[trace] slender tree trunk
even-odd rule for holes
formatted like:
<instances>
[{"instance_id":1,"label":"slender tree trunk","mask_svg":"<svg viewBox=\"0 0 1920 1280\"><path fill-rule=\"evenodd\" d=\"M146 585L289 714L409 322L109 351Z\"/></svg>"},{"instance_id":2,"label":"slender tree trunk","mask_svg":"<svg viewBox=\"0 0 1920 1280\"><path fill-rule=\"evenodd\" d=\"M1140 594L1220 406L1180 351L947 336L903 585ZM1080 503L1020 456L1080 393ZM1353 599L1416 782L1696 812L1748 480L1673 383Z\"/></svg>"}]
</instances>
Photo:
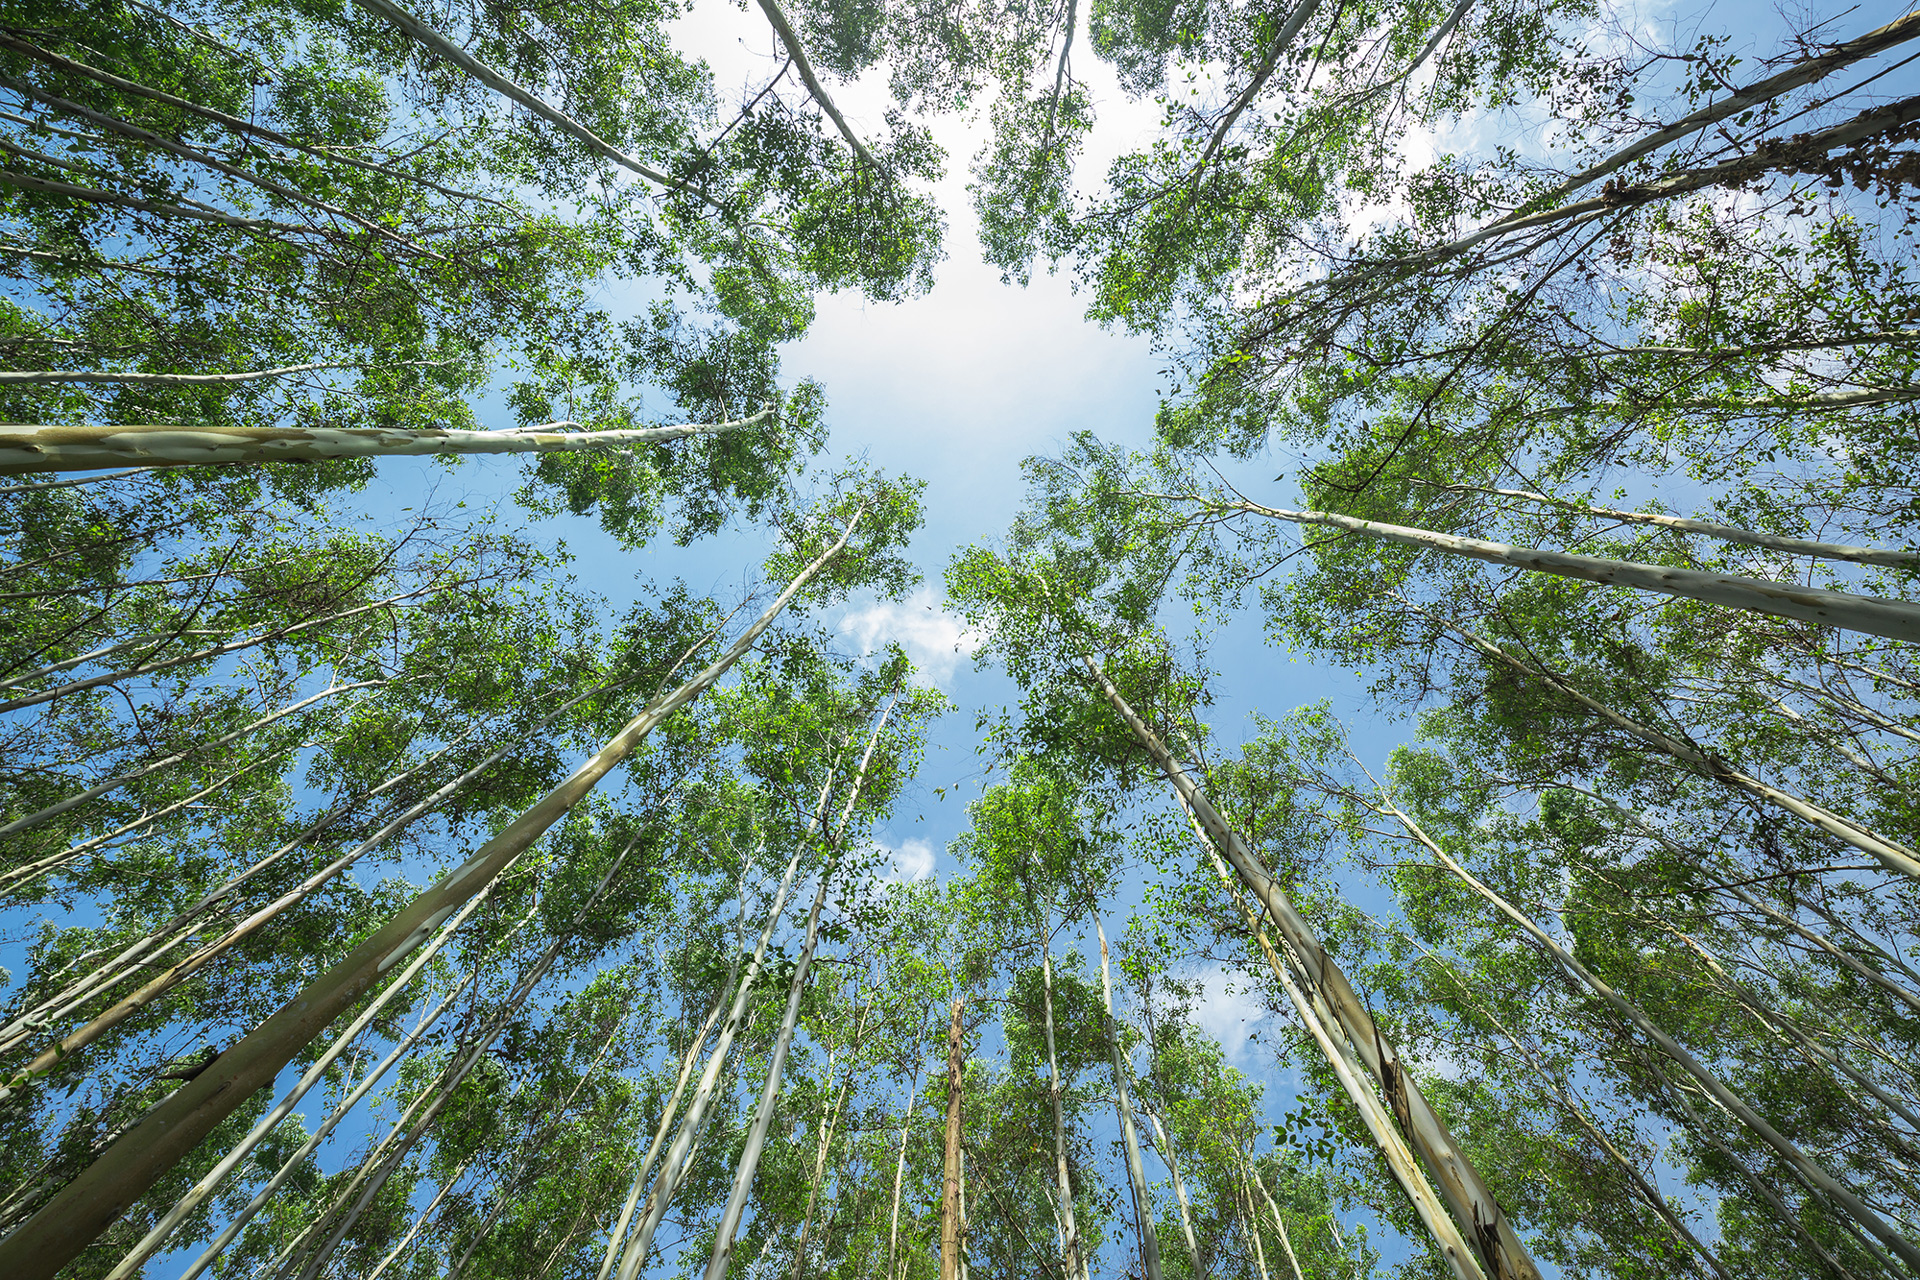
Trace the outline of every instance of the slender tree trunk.
<instances>
[{"instance_id":1,"label":"slender tree trunk","mask_svg":"<svg viewBox=\"0 0 1920 1280\"><path fill-rule=\"evenodd\" d=\"M701 1050L737 988L741 958L736 954L725 982L720 989L710 1013L688 1044L673 1091L665 1104L653 1138L638 1168L627 1200L611 1231L602 1263L596 1275L596 1280L605 1280L615 1264L647 1179L670 1130Z\"/></svg>"},{"instance_id":2,"label":"slender tree trunk","mask_svg":"<svg viewBox=\"0 0 1920 1280\"><path fill-rule=\"evenodd\" d=\"M964 1046L962 1020L963 1000L956 998L952 1003L948 1044L947 1089L944 1152L944 1177L941 1218L940 1280L958 1280L961 1239L959 1200L964 1062Z\"/></svg>"},{"instance_id":3,"label":"slender tree trunk","mask_svg":"<svg viewBox=\"0 0 1920 1280\"><path fill-rule=\"evenodd\" d=\"M847 1076L823 1126L810 1181L808 1199L792 1271L793 1280L804 1280L805 1261L814 1217L825 1175L826 1162L847 1095L853 1082L862 1032L873 1005L871 1001L863 1010L855 1029L851 1049L855 1061L849 1063ZM832 1057L830 1053L826 1075L830 1082Z\"/></svg>"},{"instance_id":4,"label":"slender tree trunk","mask_svg":"<svg viewBox=\"0 0 1920 1280\"><path fill-rule=\"evenodd\" d=\"M1626 586L1771 615L1909 641L1920 641L1920 605L1782 582L1514 546L1319 511L1293 511L1243 502L1205 504L1214 510L1239 510L1293 523L1331 527L1425 550L1441 551L1496 564L1609 585Z\"/></svg>"},{"instance_id":5,"label":"slender tree trunk","mask_svg":"<svg viewBox=\"0 0 1920 1280\"><path fill-rule=\"evenodd\" d=\"M257 909L222 935L157 975L39 1055L0 1089L0 1100L27 1081L45 1073L180 984L221 955L324 887L365 855L447 799L465 789L487 769L524 744L511 739L469 769L382 826L373 835L266 905ZM533 733L546 728L567 711L600 690L596 689L575 696L535 724Z\"/></svg>"},{"instance_id":6,"label":"slender tree trunk","mask_svg":"<svg viewBox=\"0 0 1920 1280\"><path fill-rule=\"evenodd\" d=\"M1092 658L1082 658L1085 667L1110 704L1163 771L1214 849L1224 853L1248 891L1260 900L1300 966L1304 980L1296 985L1325 1003L1354 1057L1362 1064L1433 1175L1457 1221L1470 1232L1494 1280L1539 1280L1539 1272L1494 1196L1411 1076L1305 918L1156 736L1137 715ZM1448 1232L1436 1220L1427 1221L1450 1264L1463 1275L1479 1272L1472 1256L1454 1252L1458 1231ZM1426 1186L1416 1173L1403 1184L1419 1209L1424 1204L1416 1188ZM1357 1092L1371 1096L1372 1090L1356 1079ZM1291 977L1281 976L1292 989Z\"/></svg>"},{"instance_id":7,"label":"slender tree trunk","mask_svg":"<svg viewBox=\"0 0 1920 1280\"><path fill-rule=\"evenodd\" d=\"M1406 830L1457 878L1525 931L1567 972L1654 1043L1721 1106L1738 1118L1791 1168L1811 1183L1910 1268L1920 1272L1920 1248L1881 1218L1866 1203L1793 1144L1700 1063L1692 1054L1657 1026L1645 1013L1600 979L1537 924L1460 865L1408 815L1392 805L1382 805L1378 810L1398 820Z\"/></svg>"},{"instance_id":8,"label":"slender tree trunk","mask_svg":"<svg viewBox=\"0 0 1920 1280\"><path fill-rule=\"evenodd\" d=\"M1876 858L1889 870L1920 879L1920 856L1912 850L1881 837L1828 810L1736 770L1730 764L1668 734L1639 723L1592 698L1550 672L1535 668L1481 637L1435 615L1417 610L1468 642L1473 648L1581 704L1605 721L1662 750L1717 781L1794 814L1845 843Z\"/></svg>"},{"instance_id":9,"label":"slender tree trunk","mask_svg":"<svg viewBox=\"0 0 1920 1280\"><path fill-rule=\"evenodd\" d=\"M131 462L151 467L323 460L356 457L553 453L651 445L689 437L724 434L756 424L771 414L770 408L748 418L712 424L689 424L655 428L568 432L557 430L466 431L441 429L347 428L296 428L142 425L73 426L0 425L0 475L122 467Z\"/></svg>"},{"instance_id":10,"label":"slender tree trunk","mask_svg":"<svg viewBox=\"0 0 1920 1280\"><path fill-rule=\"evenodd\" d=\"M1794 555L1831 559L1850 563L1896 567L1920 566L1920 553L1783 537L1691 518L1586 505L1530 491L1457 485L1435 485L1447 491L1477 493L1521 499L1603 519L1650 525L1744 545L1751 545ZM1920 34L1920 11L1901 21Z\"/></svg>"},{"instance_id":11,"label":"slender tree trunk","mask_svg":"<svg viewBox=\"0 0 1920 1280\"><path fill-rule=\"evenodd\" d=\"M1082 1274L1082 1249L1079 1237L1068 1163L1062 1097L1062 1088L1056 1046L1050 949L1043 930L1043 964L1044 1028L1049 1070L1049 1098L1053 1128L1056 1183L1060 1205L1064 1259L1064 1273L1068 1280L1074 1280Z\"/></svg>"},{"instance_id":12,"label":"slender tree trunk","mask_svg":"<svg viewBox=\"0 0 1920 1280\"><path fill-rule=\"evenodd\" d=\"M491 885L466 903L452 919L440 927L440 932L335 1040L305 1072L285 1096L262 1120L176 1203L114 1269L108 1280L119 1280L140 1270L179 1226L264 1141L307 1093L324 1079L330 1067L411 982L465 921L491 896ZM427 1023L415 1029L415 1039L426 1030Z\"/></svg>"},{"instance_id":13,"label":"slender tree trunk","mask_svg":"<svg viewBox=\"0 0 1920 1280\"><path fill-rule=\"evenodd\" d=\"M1282 1247L1287 1256L1295 1280L1305 1280L1298 1258L1292 1246L1281 1211L1261 1179L1257 1167L1250 1158L1246 1158L1245 1164L1253 1185L1258 1191L1271 1212Z\"/></svg>"},{"instance_id":14,"label":"slender tree trunk","mask_svg":"<svg viewBox=\"0 0 1920 1280\"><path fill-rule=\"evenodd\" d=\"M1204 1273L1197 1238L1192 1222L1189 1200L1180 1171L1171 1132L1162 1125L1155 1113L1143 1110L1151 1127L1151 1135L1156 1141L1169 1168L1180 1213L1183 1232L1196 1277Z\"/></svg>"},{"instance_id":15,"label":"slender tree trunk","mask_svg":"<svg viewBox=\"0 0 1920 1280\"><path fill-rule=\"evenodd\" d=\"M893 1280L898 1242L899 1213L907 1147L915 1101L923 1063L919 1060L917 1047L915 1072L908 1099L902 1114L900 1142L892 1188L887 1268L883 1280Z\"/></svg>"},{"instance_id":16,"label":"slender tree trunk","mask_svg":"<svg viewBox=\"0 0 1920 1280\"><path fill-rule=\"evenodd\" d=\"M1149 1196L1127 1080L1128 1075L1119 1043L1119 1029L1114 1014L1107 940L1099 916L1094 915L1100 949L1105 1022L1115 1093L1115 1099L1136 1221L1136 1229L1143 1269L1147 1280L1163 1280L1155 1217Z\"/></svg>"},{"instance_id":17,"label":"slender tree trunk","mask_svg":"<svg viewBox=\"0 0 1920 1280\"><path fill-rule=\"evenodd\" d=\"M1699 1240L1659 1190L1586 1113L1565 1084L1516 1033L1507 1028L1452 965L1419 942L1409 939L1445 973L1464 997L1480 1012L1551 1091L1554 1099L1620 1171L1671 1232L1721 1280L1732 1280L1715 1254Z\"/></svg>"},{"instance_id":18,"label":"slender tree trunk","mask_svg":"<svg viewBox=\"0 0 1920 1280\"><path fill-rule=\"evenodd\" d=\"M59 697L166 671L189 663L209 661L274 641L283 640L319 626L341 622L367 613L435 595L469 583L471 579L438 584L324 615L272 628L263 632L184 654L69 682L52 689L25 695L0 703L0 715L49 702Z\"/></svg>"},{"instance_id":19,"label":"slender tree trunk","mask_svg":"<svg viewBox=\"0 0 1920 1280\"><path fill-rule=\"evenodd\" d=\"M807 583L824 570L850 541L864 509L851 518L839 538L806 568L716 661L670 694L654 702L566 780L285 1005L154 1110L0 1245L0 1273L22 1280L50 1280L226 1116L267 1083L384 971L417 947L427 935L556 823L661 722L700 695L744 655Z\"/></svg>"},{"instance_id":20,"label":"slender tree trunk","mask_svg":"<svg viewBox=\"0 0 1920 1280\"><path fill-rule=\"evenodd\" d=\"M805 836L794 848L755 951L735 995L734 1002L679 1129L663 1163L639 1227L622 1254L617 1280L633 1280L645 1263L653 1237L685 1175L716 1096L716 1086L735 1035L746 1013L752 989L757 981L767 949L804 856L807 840L823 823L837 773L837 754L811 814Z\"/></svg>"},{"instance_id":21,"label":"slender tree trunk","mask_svg":"<svg viewBox=\"0 0 1920 1280\"><path fill-rule=\"evenodd\" d=\"M873 754L897 701L897 694L874 726L848 791L841 815L829 839L830 858L820 867L818 888L809 915L803 944L790 982L787 1004L775 1042L761 1098L736 1169L736 1175L717 1230L715 1244L705 1272L705 1280L722 1280L729 1266L733 1241L755 1176L782 1085L785 1063L797 1025L806 982L818 943L820 920L832 881L833 862L862 791Z\"/></svg>"},{"instance_id":22,"label":"slender tree trunk","mask_svg":"<svg viewBox=\"0 0 1920 1280\"><path fill-rule=\"evenodd\" d=\"M217 749L327 698L353 690L384 686L390 682L385 680L367 680L344 685L334 685L308 698L275 711L243 727L213 740L153 761L61 800L36 812L0 826L0 838L34 828L81 804L107 794L167 767L184 761L195 755Z\"/></svg>"}]
</instances>

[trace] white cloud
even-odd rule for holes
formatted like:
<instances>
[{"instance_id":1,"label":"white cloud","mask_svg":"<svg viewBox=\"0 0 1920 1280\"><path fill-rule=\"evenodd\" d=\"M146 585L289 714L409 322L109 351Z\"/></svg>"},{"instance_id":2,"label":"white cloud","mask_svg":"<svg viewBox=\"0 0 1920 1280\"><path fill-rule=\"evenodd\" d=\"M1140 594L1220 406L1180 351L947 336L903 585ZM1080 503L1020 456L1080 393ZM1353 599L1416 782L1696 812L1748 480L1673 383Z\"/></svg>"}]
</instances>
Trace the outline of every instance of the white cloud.
<instances>
[{"instance_id":1,"label":"white cloud","mask_svg":"<svg viewBox=\"0 0 1920 1280\"><path fill-rule=\"evenodd\" d=\"M873 654L889 642L898 643L917 668L938 685L945 685L951 678L962 657L969 657L979 648L980 638L936 602L931 589L923 588L904 602L882 602L844 615L837 628L864 654Z\"/></svg>"},{"instance_id":2,"label":"white cloud","mask_svg":"<svg viewBox=\"0 0 1920 1280\"><path fill-rule=\"evenodd\" d=\"M1266 1018L1266 1009L1250 996L1242 984L1243 980L1216 965L1192 975L1201 982L1201 997L1194 1009L1194 1020L1200 1029L1220 1043L1230 1063L1245 1070L1253 1060L1251 1035Z\"/></svg>"},{"instance_id":3,"label":"white cloud","mask_svg":"<svg viewBox=\"0 0 1920 1280\"><path fill-rule=\"evenodd\" d=\"M904 841L897 849L883 844L875 846L883 853L888 856L893 865L893 871L885 878L897 881L918 881L928 879L932 874L935 863L935 851L927 841L911 838Z\"/></svg>"}]
</instances>

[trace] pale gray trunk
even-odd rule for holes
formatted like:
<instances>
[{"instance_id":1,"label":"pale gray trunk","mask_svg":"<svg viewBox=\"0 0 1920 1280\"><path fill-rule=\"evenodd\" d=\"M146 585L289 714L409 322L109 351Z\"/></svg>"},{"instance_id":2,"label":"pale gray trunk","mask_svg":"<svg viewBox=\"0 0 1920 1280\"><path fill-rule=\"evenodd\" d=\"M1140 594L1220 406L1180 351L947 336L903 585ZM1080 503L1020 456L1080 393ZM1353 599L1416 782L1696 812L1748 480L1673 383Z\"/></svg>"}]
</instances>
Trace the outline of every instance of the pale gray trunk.
<instances>
[{"instance_id":1,"label":"pale gray trunk","mask_svg":"<svg viewBox=\"0 0 1920 1280\"><path fill-rule=\"evenodd\" d=\"M275 711L243 727L213 740L153 761L65 798L34 813L0 826L0 837L8 836L40 825L81 804L107 794L200 753L217 749L334 695L358 689L384 686L387 680L370 680L332 686L308 698Z\"/></svg>"},{"instance_id":2,"label":"pale gray trunk","mask_svg":"<svg viewBox=\"0 0 1920 1280\"><path fill-rule=\"evenodd\" d=\"M1494 1196L1418 1086L1308 922L1158 738L1131 708L1096 662L1083 656L1083 665L1108 702L1165 774L1212 851L1224 854L1248 891L1260 900L1300 969L1299 980L1277 963L1276 973L1300 1008L1324 1007L1329 1025L1339 1027L1341 1036L1330 1036L1318 1018L1303 1017L1338 1073L1352 1060L1362 1066L1373 1087L1378 1087L1437 1183L1456 1222L1469 1226L1495 1277L1538 1280L1539 1272ZM1405 1151L1395 1128L1375 1129L1375 1137L1453 1269L1461 1276L1481 1276L1481 1266L1445 1213L1430 1216L1431 1191L1415 1169L1399 1167L1397 1156ZM1349 1090L1372 1128L1383 1114L1370 1086L1355 1077Z\"/></svg>"},{"instance_id":3,"label":"pale gray trunk","mask_svg":"<svg viewBox=\"0 0 1920 1280\"><path fill-rule=\"evenodd\" d=\"M1317 511L1292 511L1248 502L1206 503L1215 510L1240 510L1298 524L1331 527L1425 550L1436 550L1491 563L1608 585L1617 585L1901 640L1920 641L1920 607L1907 602L1803 586L1799 584L1527 548Z\"/></svg>"},{"instance_id":4,"label":"pale gray trunk","mask_svg":"<svg viewBox=\"0 0 1920 1280\"><path fill-rule=\"evenodd\" d=\"M1254 1186L1258 1191L1271 1212L1282 1247L1287 1256L1295 1280L1305 1280L1298 1258L1292 1246L1281 1211L1261 1179L1256 1166L1249 1157L1246 1161L1246 1168Z\"/></svg>"},{"instance_id":5,"label":"pale gray trunk","mask_svg":"<svg viewBox=\"0 0 1920 1280\"><path fill-rule=\"evenodd\" d=\"M1053 991L1049 947L1043 930L1043 1022L1049 1069L1049 1098L1053 1127L1056 1182L1063 1230L1064 1272L1068 1280L1083 1276L1084 1269L1067 1158L1062 1098L1062 1085L1058 1066L1053 1005Z\"/></svg>"},{"instance_id":6,"label":"pale gray trunk","mask_svg":"<svg viewBox=\"0 0 1920 1280\"><path fill-rule=\"evenodd\" d=\"M323 1080L331 1066L445 945L461 925L491 896L492 885L469 901L409 963L300 1077L284 1097L253 1129L187 1191L110 1273L109 1280L121 1280L139 1271L192 1212L219 1188L222 1182L261 1144L314 1086ZM430 1022L417 1027L412 1037L415 1042ZM238 1225L230 1225L224 1238L230 1240Z\"/></svg>"},{"instance_id":7,"label":"pale gray trunk","mask_svg":"<svg viewBox=\"0 0 1920 1280\"><path fill-rule=\"evenodd\" d=\"M1815 804L1746 775L1725 762L1663 732L1641 724L1597 701L1549 672L1532 667L1507 653L1504 649L1444 619L1415 608L1416 612L1433 619L1488 657L1492 657L1575 700L1607 722L1693 766L1709 777L1791 813L1855 848L1874 857L1890 870L1920 879L1920 855Z\"/></svg>"},{"instance_id":8,"label":"pale gray trunk","mask_svg":"<svg viewBox=\"0 0 1920 1280\"><path fill-rule=\"evenodd\" d=\"M1792 1169L1811 1183L1910 1268L1920 1271L1920 1248L1893 1228L1849 1189L1787 1139L1636 1006L1609 986L1522 912L1466 870L1423 831L1410 815L1389 804L1379 810L1393 817L1451 873L1526 932L1571 975L1654 1043L1721 1106L1738 1118Z\"/></svg>"},{"instance_id":9,"label":"pale gray trunk","mask_svg":"<svg viewBox=\"0 0 1920 1280\"><path fill-rule=\"evenodd\" d=\"M759 5L794 64L811 96L829 118L859 158L879 175L887 171L862 141L836 105L815 71L802 40L777 0L758 0Z\"/></svg>"},{"instance_id":10,"label":"pale gray trunk","mask_svg":"<svg viewBox=\"0 0 1920 1280\"><path fill-rule=\"evenodd\" d=\"M1156 1115L1150 1111L1145 1111L1152 1129L1152 1136L1156 1141L1169 1168L1180 1213L1183 1232L1196 1276L1201 1274L1201 1263L1196 1234L1192 1224L1189 1201L1179 1167L1171 1133L1162 1126Z\"/></svg>"},{"instance_id":11,"label":"pale gray trunk","mask_svg":"<svg viewBox=\"0 0 1920 1280\"><path fill-rule=\"evenodd\" d=\"M635 1175L629 1195L611 1231L602 1263L596 1275L596 1280L605 1280L615 1264L648 1177L671 1129L700 1052L721 1015L726 1010L739 978L740 956L736 954L724 983L708 1016L688 1044L673 1091L664 1106L654 1135ZM744 892L742 900L744 926Z\"/></svg>"},{"instance_id":12,"label":"pale gray trunk","mask_svg":"<svg viewBox=\"0 0 1920 1280\"><path fill-rule=\"evenodd\" d=\"M512 739L460 775L383 825L376 833L266 905L258 908L220 937L159 974L42 1053L0 1088L0 1101L25 1080L46 1071L174 988L212 961L292 907L318 891L369 852L467 786L489 768L524 743ZM531 732L539 732L575 705L596 693L597 689L575 696L536 723Z\"/></svg>"},{"instance_id":13,"label":"pale gray trunk","mask_svg":"<svg viewBox=\"0 0 1920 1280\"><path fill-rule=\"evenodd\" d=\"M889 1231L888 1262L884 1280L892 1280L898 1243L899 1213L906 1152L917 1090L924 1064L916 1058L915 1072L908 1099L902 1114L900 1143L892 1189Z\"/></svg>"},{"instance_id":14,"label":"pale gray trunk","mask_svg":"<svg viewBox=\"0 0 1920 1280\"><path fill-rule=\"evenodd\" d=\"M1103 998L1116 1105L1136 1220L1136 1227L1144 1273L1148 1280L1163 1280L1156 1225L1140 1150L1127 1079L1128 1075L1119 1042L1119 1027L1114 1014L1107 940L1099 917L1095 914L1094 920L1100 948Z\"/></svg>"},{"instance_id":15,"label":"pale gray trunk","mask_svg":"<svg viewBox=\"0 0 1920 1280\"><path fill-rule=\"evenodd\" d=\"M1604 519L1657 526L1744 545L1750 545L1794 555L1831 559L1856 564L1901 567L1920 566L1920 553L1783 537L1697 519L1587 505L1529 491L1459 485L1433 486L1455 492L1471 492L1518 498ZM1920 22L1920 12L1906 21Z\"/></svg>"},{"instance_id":16,"label":"pale gray trunk","mask_svg":"<svg viewBox=\"0 0 1920 1280\"><path fill-rule=\"evenodd\" d=\"M818 944L820 920L832 880L831 858L820 867L818 888L809 913L804 940L792 976L782 1022L776 1036L762 1094L737 1167L732 1187L718 1226L714 1247L704 1274L706 1280L722 1280L730 1264L732 1246L759 1163L783 1081L784 1066L790 1050L810 968ZM864 785L870 762L897 699L897 695L875 724L851 783L843 810L828 840L830 851L838 849Z\"/></svg>"},{"instance_id":17,"label":"pale gray trunk","mask_svg":"<svg viewBox=\"0 0 1920 1280\"><path fill-rule=\"evenodd\" d=\"M0 1272L21 1280L50 1280L224 1118L266 1083L386 970L406 957L440 924L560 820L663 721L699 696L739 660L794 599L848 544L866 508L858 510L836 541L801 571L744 633L707 668L665 697L654 701L566 780L424 893L143 1119L0 1245Z\"/></svg>"}]
</instances>

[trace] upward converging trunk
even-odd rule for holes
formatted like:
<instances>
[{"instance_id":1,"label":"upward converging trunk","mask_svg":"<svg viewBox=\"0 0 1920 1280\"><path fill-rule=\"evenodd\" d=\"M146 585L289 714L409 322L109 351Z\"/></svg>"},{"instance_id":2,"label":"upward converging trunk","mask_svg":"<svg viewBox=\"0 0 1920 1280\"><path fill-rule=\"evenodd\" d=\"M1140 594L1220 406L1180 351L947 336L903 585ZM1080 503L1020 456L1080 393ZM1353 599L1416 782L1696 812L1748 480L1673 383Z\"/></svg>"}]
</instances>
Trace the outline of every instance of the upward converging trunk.
<instances>
[{"instance_id":1,"label":"upward converging trunk","mask_svg":"<svg viewBox=\"0 0 1920 1280\"><path fill-rule=\"evenodd\" d=\"M1064 1280L1079 1280L1084 1271L1068 1162L1062 1096L1062 1085L1058 1064L1054 1015L1053 989L1050 956L1044 929L1041 940L1043 948L1043 1022L1049 1069L1049 1100L1053 1129L1056 1186L1060 1207Z\"/></svg>"},{"instance_id":2,"label":"upward converging trunk","mask_svg":"<svg viewBox=\"0 0 1920 1280\"><path fill-rule=\"evenodd\" d=\"M1780 1132L1638 1008L1592 972L1539 925L1464 868L1403 811L1389 804L1378 804L1376 810L1399 821L1413 840L1427 849L1456 878L1524 930L1567 973L1650 1039L1720 1106L1739 1119L1789 1166L1908 1267L1920 1272L1920 1248Z\"/></svg>"},{"instance_id":3,"label":"upward converging trunk","mask_svg":"<svg viewBox=\"0 0 1920 1280\"><path fill-rule=\"evenodd\" d=\"M1204 504L1212 510L1241 511L1299 524L1332 527L1426 550L1436 550L1502 565L1610 585L1618 585L1906 641L1920 641L1920 604L1808 587L1790 583L1520 547L1319 511L1294 511L1244 502Z\"/></svg>"},{"instance_id":4,"label":"upward converging trunk","mask_svg":"<svg viewBox=\"0 0 1920 1280\"><path fill-rule=\"evenodd\" d=\"M705 1273L705 1280L723 1280L730 1262L734 1235L740 1222L772 1121L810 970L820 936L820 920L833 879L832 854L837 853L860 796L874 752L895 705L890 703L873 728L852 781L839 819L829 838L830 858L819 870L819 882L809 914L804 941L791 978L784 1016L776 1037L761 1097L743 1149Z\"/></svg>"},{"instance_id":5,"label":"upward converging trunk","mask_svg":"<svg viewBox=\"0 0 1920 1280\"><path fill-rule=\"evenodd\" d=\"M1143 1270L1147 1280L1161 1280L1162 1269L1155 1225L1127 1081L1128 1074L1120 1047L1118 1029L1114 1014L1107 940L1102 923L1096 914L1095 923L1100 949L1105 1022L1115 1093L1115 1103L1121 1130Z\"/></svg>"},{"instance_id":6,"label":"upward converging trunk","mask_svg":"<svg viewBox=\"0 0 1920 1280\"><path fill-rule=\"evenodd\" d=\"M944 1170L941 1221L940 1280L959 1280L962 1239L959 1183L962 1145L962 1112L964 1067L963 1000L957 998L952 1002L948 1049L947 1078L947 1102L944 1136Z\"/></svg>"},{"instance_id":7,"label":"upward converging trunk","mask_svg":"<svg viewBox=\"0 0 1920 1280\"><path fill-rule=\"evenodd\" d=\"M657 444L688 437L722 435L759 423L772 413L770 408L746 418L710 424L685 424L665 427L566 432L556 423L545 429L487 431L369 428L278 428L154 425L55 426L0 424L0 475L121 467L133 462L149 467L325 460L354 457L550 453Z\"/></svg>"},{"instance_id":8,"label":"upward converging trunk","mask_svg":"<svg viewBox=\"0 0 1920 1280\"><path fill-rule=\"evenodd\" d=\"M1356 1061L1363 1066L1436 1181L1460 1229L1468 1233L1492 1280L1538 1280L1540 1273L1493 1194L1424 1095L1310 925L1164 745L1132 709L1092 657L1082 657L1083 664L1104 697L1163 772L1214 846L1223 852L1246 889L1261 902L1299 968L1303 995L1312 1002L1323 1002ZM1457 1256L1448 1239L1459 1237L1437 1221L1427 1220L1451 1266L1464 1275L1479 1272L1472 1256ZM1338 1072L1347 1055L1322 1042ZM1422 1202L1417 1188L1402 1180L1418 1208Z\"/></svg>"},{"instance_id":9,"label":"upward converging trunk","mask_svg":"<svg viewBox=\"0 0 1920 1280\"><path fill-rule=\"evenodd\" d=\"M843 551L866 512L863 507L851 518L837 540L805 567L741 636L704 670L663 698L656 699L572 775L435 884L152 1111L0 1245L0 1274L19 1280L50 1280L228 1115L260 1089L384 973L423 943L432 931L568 813L608 773L632 754L653 728L703 693L745 655L800 591Z\"/></svg>"}]
</instances>

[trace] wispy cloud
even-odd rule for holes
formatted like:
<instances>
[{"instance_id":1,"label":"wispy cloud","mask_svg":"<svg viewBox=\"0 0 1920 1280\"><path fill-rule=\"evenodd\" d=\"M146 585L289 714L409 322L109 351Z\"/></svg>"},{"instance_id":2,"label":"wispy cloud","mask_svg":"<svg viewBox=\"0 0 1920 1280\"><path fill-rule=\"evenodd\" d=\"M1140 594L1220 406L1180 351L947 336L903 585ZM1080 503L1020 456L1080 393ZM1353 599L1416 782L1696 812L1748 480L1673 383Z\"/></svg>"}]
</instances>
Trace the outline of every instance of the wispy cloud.
<instances>
[{"instance_id":1,"label":"wispy cloud","mask_svg":"<svg viewBox=\"0 0 1920 1280\"><path fill-rule=\"evenodd\" d=\"M927 841L910 837L897 848L884 844L879 844L875 847L892 861L893 869L886 879L898 881L918 881L928 879L933 873L935 862L935 850Z\"/></svg>"},{"instance_id":2,"label":"wispy cloud","mask_svg":"<svg viewBox=\"0 0 1920 1280\"><path fill-rule=\"evenodd\" d=\"M1266 1018L1266 1009L1250 996L1242 984L1245 980L1216 965L1193 975L1201 981L1201 996L1193 1011L1194 1019L1199 1028L1218 1042L1232 1065L1246 1069L1252 1061L1252 1034Z\"/></svg>"},{"instance_id":3,"label":"wispy cloud","mask_svg":"<svg viewBox=\"0 0 1920 1280\"><path fill-rule=\"evenodd\" d=\"M936 684L945 685L952 677L961 659L972 655L979 648L980 638L940 605L929 588L923 588L904 602L879 602L863 609L848 612L839 622L839 631L860 651L871 655L890 642L899 644L910 660Z\"/></svg>"}]
</instances>

